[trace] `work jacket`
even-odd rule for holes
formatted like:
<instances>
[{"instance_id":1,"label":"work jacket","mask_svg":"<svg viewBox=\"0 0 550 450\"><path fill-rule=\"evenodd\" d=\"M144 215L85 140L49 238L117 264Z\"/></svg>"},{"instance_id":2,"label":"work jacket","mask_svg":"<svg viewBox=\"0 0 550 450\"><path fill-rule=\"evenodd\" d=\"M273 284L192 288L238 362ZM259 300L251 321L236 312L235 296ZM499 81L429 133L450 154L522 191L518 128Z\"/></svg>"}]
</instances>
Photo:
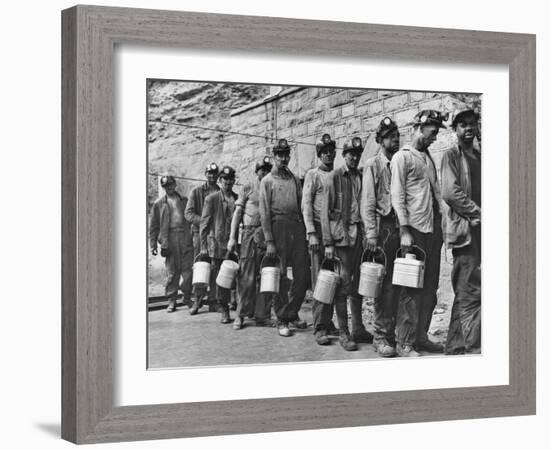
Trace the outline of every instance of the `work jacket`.
<instances>
[{"instance_id":1,"label":"work jacket","mask_svg":"<svg viewBox=\"0 0 550 450\"><path fill-rule=\"evenodd\" d=\"M471 179L469 163L463 151L457 146L450 148L443 156L441 167L441 192L444 203L443 226L443 230L446 244L450 248L457 248L469 245L471 240L470 220L481 218L481 209L471 198ZM479 155L479 151L475 148L473 151Z\"/></svg>"},{"instance_id":2,"label":"work jacket","mask_svg":"<svg viewBox=\"0 0 550 450\"><path fill-rule=\"evenodd\" d=\"M172 211L166 194L154 203L150 213L149 224L149 233L150 249L157 248L157 243L159 243L161 248L168 249L168 236L170 228L171 216ZM188 200L188 199L176 192L175 195L183 216ZM192 246L192 240L189 223L184 217L184 227L185 239L189 241L189 246Z\"/></svg>"},{"instance_id":3,"label":"work jacket","mask_svg":"<svg viewBox=\"0 0 550 450\"><path fill-rule=\"evenodd\" d=\"M325 166L319 166L308 171L305 176L302 198L302 202L301 207L306 230L307 234L316 232L315 223L320 223L320 219L324 192L331 171ZM321 240L321 235L317 237Z\"/></svg>"},{"instance_id":4,"label":"work jacket","mask_svg":"<svg viewBox=\"0 0 550 450\"><path fill-rule=\"evenodd\" d=\"M215 185L211 187L206 183L203 184L194 188L191 192L189 201L185 210L185 217L187 221L191 223L193 233L199 233L200 224L204 203L206 196L214 192L219 191L219 186Z\"/></svg>"},{"instance_id":5,"label":"work jacket","mask_svg":"<svg viewBox=\"0 0 550 450\"><path fill-rule=\"evenodd\" d=\"M230 193L231 200L226 200L221 190L208 195L205 199L200 222L200 233L201 251L207 250L210 257L215 258L224 258L227 253L227 245L230 237L232 216L234 212L237 195L233 192Z\"/></svg>"},{"instance_id":6,"label":"work jacket","mask_svg":"<svg viewBox=\"0 0 550 450\"><path fill-rule=\"evenodd\" d=\"M399 221L399 226L410 226L423 233L432 233L435 227L441 224L434 224L434 208L440 214L441 195L435 165L428 151L422 152L406 145L392 157L391 166L392 177L391 182L391 202Z\"/></svg>"},{"instance_id":7,"label":"work jacket","mask_svg":"<svg viewBox=\"0 0 550 450\"><path fill-rule=\"evenodd\" d=\"M381 148L378 154L367 161L363 171L363 179L361 209L361 215L367 239L377 239L379 231L379 223L381 218L391 215L393 211L391 203L391 173L390 162Z\"/></svg>"},{"instance_id":8,"label":"work jacket","mask_svg":"<svg viewBox=\"0 0 550 450\"><path fill-rule=\"evenodd\" d=\"M352 217L353 189L353 184L352 176L356 176L361 187L362 173L358 170L356 175L344 165L330 173L325 192L322 208L321 223L323 242L325 246L337 246L339 247L355 245L362 226L358 210L355 222ZM357 207L360 208L360 201L361 193L359 188L357 200Z\"/></svg>"}]
</instances>

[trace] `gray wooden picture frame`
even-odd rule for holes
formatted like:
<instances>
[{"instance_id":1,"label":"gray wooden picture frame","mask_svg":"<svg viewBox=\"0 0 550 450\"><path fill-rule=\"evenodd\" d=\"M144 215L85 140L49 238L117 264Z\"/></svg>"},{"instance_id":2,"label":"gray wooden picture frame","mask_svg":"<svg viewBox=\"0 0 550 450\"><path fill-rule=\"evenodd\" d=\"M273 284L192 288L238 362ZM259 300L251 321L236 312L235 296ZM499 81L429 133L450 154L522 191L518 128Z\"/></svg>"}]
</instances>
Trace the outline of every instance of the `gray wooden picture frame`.
<instances>
[{"instance_id":1,"label":"gray wooden picture frame","mask_svg":"<svg viewBox=\"0 0 550 450\"><path fill-rule=\"evenodd\" d=\"M62 437L76 443L88 443L249 433L535 414L535 35L305 20L87 6L78 6L62 11ZM303 54L334 58L387 58L402 60L507 65L509 69L510 177L509 384L499 386L249 400L113 407L113 326L115 267L113 256L114 204L113 162L115 157L113 133L113 56L115 45L128 43L194 49L297 55ZM330 29L330 39L326 39L323 30Z\"/></svg>"}]
</instances>

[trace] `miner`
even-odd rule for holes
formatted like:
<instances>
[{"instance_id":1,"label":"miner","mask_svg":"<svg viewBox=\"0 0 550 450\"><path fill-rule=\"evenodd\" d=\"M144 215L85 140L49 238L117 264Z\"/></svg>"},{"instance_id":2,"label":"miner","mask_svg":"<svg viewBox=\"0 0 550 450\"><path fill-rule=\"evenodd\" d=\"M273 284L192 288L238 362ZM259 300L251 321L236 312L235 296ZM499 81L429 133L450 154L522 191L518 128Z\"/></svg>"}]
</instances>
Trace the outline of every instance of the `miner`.
<instances>
[{"instance_id":1,"label":"miner","mask_svg":"<svg viewBox=\"0 0 550 450\"><path fill-rule=\"evenodd\" d=\"M299 318L298 314L304 299L308 283L309 271L307 258L306 235L301 210L301 183L288 167L290 159L290 147L286 139L280 139L273 149L274 166L269 174L263 178L260 184L260 218L266 242L266 257L273 261L277 261L281 269L279 292L274 299L274 308L277 319L279 335L285 337L291 336L290 324L299 329L307 328L307 323ZM287 266L291 267L293 275L292 283L287 277Z\"/></svg>"},{"instance_id":2,"label":"miner","mask_svg":"<svg viewBox=\"0 0 550 450\"><path fill-rule=\"evenodd\" d=\"M413 244L421 249L419 258L425 258L423 288L401 288L396 327L397 355L406 357L419 356L418 351L442 352L443 347L429 340L427 335L430 325L433 311L437 303L437 291L439 280L442 239L441 214L440 205L441 199L436 167L428 149L436 140L440 128L446 128L443 122L447 118L441 112L434 110L423 110L415 116L411 144L403 146L393 157L391 163L391 202L399 221L400 233L400 244L403 254L409 253Z\"/></svg>"},{"instance_id":3,"label":"miner","mask_svg":"<svg viewBox=\"0 0 550 450\"><path fill-rule=\"evenodd\" d=\"M228 166L224 166L219 175L220 190L207 195L204 202L200 224L200 240L201 248L199 253L203 256L209 256L211 263L211 277L215 280L223 261L227 254L227 247L231 230L231 222L235 208L235 203L238 195L232 190L235 182L235 170ZM230 289L215 285L215 297L222 313L221 323L225 324L230 323L229 308L231 293Z\"/></svg>"},{"instance_id":4,"label":"miner","mask_svg":"<svg viewBox=\"0 0 550 450\"><path fill-rule=\"evenodd\" d=\"M235 210L231 225L231 235L227 246L228 252L234 252L237 246L239 227L242 223L242 235L240 248L239 275L239 293L235 320L233 324L233 329L238 330L243 327L244 318L248 316L255 317L256 326L269 326L271 322L271 294L259 294L259 282L260 266L262 259L265 255L265 240L261 224L259 206L259 196L260 182L272 169L270 156L266 156L256 163L255 170L256 178L250 183L244 186L235 206Z\"/></svg>"},{"instance_id":5,"label":"miner","mask_svg":"<svg viewBox=\"0 0 550 450\"><path fill-rule=\"evenodd\" d=\"M361 215L365 232L364 247L374 258L379 257L386 265L386 272L382 285L380 295L374 299L374 348L381 357L391 357L396 355L395 342L395 325L400 289L392 284L394 258L400 245L400 239L399 228L396 215L391 203L390 189L391 183L391 161L394 154L399 149L400 137L398 126L390 117L384 117L378 125L375 138L379 148L377 154L366 162L363 172L363 185L361 207Z\"/></svg>"},{"instance_id":6,"label":"miner","mask_svg":"<svg viewBox=\"0 0 550 450\"><path fill-rule=\"evenodd\" d=\"M451 277L453 288L455 294L445 352L449 354L479 353L481 348L481 155L477 141L479 116L472 108L456 111L451 125L456 135L458 144L444 154L441 167L441 182L442 198L446 204L444 219L446 244L453 252L453 267Z\"/></svg>"},{"instance_id":7,"label":"miner","mask_svg":"<svg viewBox=\"0 0 550 450\"><path fill-rule=\"evenodd\" d=\"M340 333L339 340L342 347L347 351L357 350L356 342L372 342L372 335L365 329L362 318L362 298L358 293L359 274L361 261L363 232L360 210L362 183L362 177L358 168L363 149L362 140L358 137L354 137L351 141L344 144L343 153L345 164L332 172L329 178L321 218L323 241L325 248L325 255L327 259L336 259L339 263L341 281L337 288L334 300L334 309L336 313ZM350 336L348 324L347 298L350 297L350 307L352 319L352 331Z\"/></svg>"},{"instance_id":8,"label":"miner","mask_svg":"<svg viewBox=\"0 0 550 450\"><path fill-rule=\"evenodd\" d=\"M204 203L206 196L219 190L217 183L219 169L217 163L211 163L206 167L205 174L207 181L191 190L190 198L185 209L185 217L191 224L194 252L194 259L200 254L200 238L199 234L200 222ZM201 305L204 296L206 292L204 289L199 288L200 294L197 298L197 292L195 292L195 300L189 314L193 315L197 313ZM209 304L209 311L216 311L217 307L215 303L215 281L213 278L210 283Z\"/></svg>"},{"instance_id":9,"label":"miner","mask_svg":"<svg viewBox=\"0 0 550 450\"><path fill-rule=\"evenodd\" d=\"M155 257L158 253L158 244L160 244L161 256L165 258L166 277L165 282L165 295L168 301L167 313L175 312L178 289L182 291L185 304L191 301L191 290L193 255L193 250L190 226L184 216L187 199L176 191L176 179L172 176L161 176L160 183L166 194L155 202L151 210L149 226L149 237L151 252Z\"/></svg>"},{"instance_id":10,"label":"miner","mask_svg":"<svg viewBox=\"0 0 550 450\"><path fill-rule=\"evenodd\" d=\"M302 211L304 219L308 242L311 272L311 284L314 291L320 267L324 257L324 248L322 244L321 215L322 204L329 176L333 168L336 151L336 144L329 134L323 134L322 138L316 145L316 151L319 162L318 166L308 171L305 176L302 198ZM333 310L332 306L324 308L322 303L314 299L312 305L313 325L316 342L320 345L325 345L329 344L327 324L331 332L334 332L334 326L332 322Z\"/></svg>"}]
</instances>

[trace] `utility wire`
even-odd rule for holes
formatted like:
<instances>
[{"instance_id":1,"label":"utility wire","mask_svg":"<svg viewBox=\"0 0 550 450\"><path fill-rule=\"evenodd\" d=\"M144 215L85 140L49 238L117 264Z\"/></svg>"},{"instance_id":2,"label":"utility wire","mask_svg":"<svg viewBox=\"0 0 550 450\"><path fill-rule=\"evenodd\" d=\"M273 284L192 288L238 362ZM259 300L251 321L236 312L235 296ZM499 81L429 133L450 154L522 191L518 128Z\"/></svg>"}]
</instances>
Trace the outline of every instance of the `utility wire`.
<instances>
[{"instance_id":1,"label":"utility wire","mask_svg":"<svg viewBox=\"0 0 550 450\"><path fill-rule=\"evenodd\" d=\"M149 121L151 122L172 125L179 126L187 128L192 128L204 130L209 131L214 131L219 133L239 135L249 137L254 137L272 141L277 141L278 139L274 137L265 136L261 135L256 135L252 134L220 129L214 128L195 125L183 124L178 122L168 121L158 119L154 119ZM303 145L316 146L316 144L288 139L287 140L288 143L301 144ZM335 147L339 149L341 147Z\"/></svg>"}]
</instances>

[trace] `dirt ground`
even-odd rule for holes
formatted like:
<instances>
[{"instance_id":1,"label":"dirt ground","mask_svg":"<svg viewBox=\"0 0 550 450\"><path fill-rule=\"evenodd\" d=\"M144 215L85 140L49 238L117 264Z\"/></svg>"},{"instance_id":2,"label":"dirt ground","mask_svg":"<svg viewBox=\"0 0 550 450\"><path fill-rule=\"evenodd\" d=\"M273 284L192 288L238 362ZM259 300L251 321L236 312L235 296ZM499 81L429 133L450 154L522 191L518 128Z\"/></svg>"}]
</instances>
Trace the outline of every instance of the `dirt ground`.
<instances>
[{"instance_id":1,"label":"dirt ground","mask_svg":"<svg viewBox=\"0 0 550 450\"><path fill-rule=\"evenodd\" d=\"M234 331L231 324L225 325L220 324L220 313L209 313L207 307L203 307L197 316L190 316L188 307L179 307L175 313L167 314L164 309L151 310L148 314L148 368L196 367L203 366L341 360L379 358L370 344L359 344L359 350L354 352L346 352L339 346L337 337L331 338L332 345L320 346L315 343L312 331L311 302L305 301L300 312L300 317L308 322L308 328L304 330L294 330L294 336L286 338L278 336L276 328L254 327L254 320L247 320L243 329ZM453 298L450 276L452 265L452 255L442 252L442 259L438 302L432 320L429 337L435 342L444 343L446 338ZM149 262L149 294L152 298L163 294L163 262L161 257L150 257ZM372 333L372 299L366 299L363 307L364 323Z\"/></svg>"}]
</instances>

